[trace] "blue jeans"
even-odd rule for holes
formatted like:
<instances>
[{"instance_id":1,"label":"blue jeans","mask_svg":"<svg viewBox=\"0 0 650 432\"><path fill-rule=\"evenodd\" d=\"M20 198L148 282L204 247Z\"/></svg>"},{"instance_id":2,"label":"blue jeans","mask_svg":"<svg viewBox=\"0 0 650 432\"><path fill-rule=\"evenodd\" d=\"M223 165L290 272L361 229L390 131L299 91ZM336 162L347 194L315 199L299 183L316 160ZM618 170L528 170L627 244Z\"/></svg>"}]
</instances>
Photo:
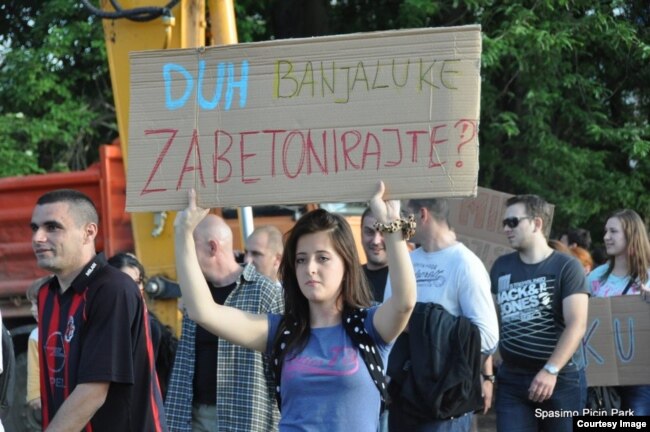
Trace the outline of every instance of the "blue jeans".
<instances>
[{"instance_id":1,"label":"blue jeans","mask_svg":"<svg viewBox=\"0 0 650 432\"><path fill-rule=\"evenodd\" d=\"M634 413L635 416L646 416L650 415L650 385L638 385L634 386L623 386L617 387L617 390L621 396L622 402L622 409L626 410L631 409Z\"/></svg>"},{"instance_id":2,"label":"blue jeans","mask_svg":"<svg viewBox=\"0 0 650 432\"><path fill-rule=\"evenodd\" d=\"M462 416L447 420L439 420L422 423L416 423L399 410L391 408L388 418L389 431L394 432L471 432L473 413L468 413Z\"/></svg>"},{"instance_id":3,"label":"blue jeans","mask_svg":"<svg viewBox=\"0 0 650 432\"><path fill-rule=\"evenodd\" d=\"M509 369L506 365L502 365L499 369L497 376L496 400L495 405L497 417L497 432L536 432L540 430L556 432L572 432L572 415L582 415L582 410L586 404L587 385L584 370L573 372L566 372L559 375L551 398L541 403L531 401L528 397L528 389L537 372L531 372Z\"/></svg>"}]
</instances>

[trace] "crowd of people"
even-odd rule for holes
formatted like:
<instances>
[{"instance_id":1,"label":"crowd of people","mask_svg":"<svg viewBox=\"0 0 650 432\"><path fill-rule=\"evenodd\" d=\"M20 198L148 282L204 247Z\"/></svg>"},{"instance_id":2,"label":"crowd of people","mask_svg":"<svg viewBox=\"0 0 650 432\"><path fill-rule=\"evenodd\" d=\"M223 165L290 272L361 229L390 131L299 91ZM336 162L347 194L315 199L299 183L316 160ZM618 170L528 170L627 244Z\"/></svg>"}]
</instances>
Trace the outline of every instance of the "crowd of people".
<instances>
[{"instance_id":1,"label":"crowd of people","mask_svg":"<svg viewBox=\"0 0 650 432\"><path fill-rule=\"evenodd\" d=\"M517 195L508 200L501 225L513 252L499 257L490 269L455 236L446 199L384 200L385 188L381 182L361 218L361 241L366 259L362 266L351 227L342 216L320 209L305 213L284 237L274 226L259 227L246 240L245 262L237 262L232 231L222 218L197 205L194 190L188 192L188 208L178 213L174 224L176 269L183 300L182 330L173 361L161 359L160 340L167 329L147 308L143 286L146 271L134 255L125 252L109 258L95 250L99 214L89 197L75 190L56 190L42 195L37 202L31 219L33 249L39 266L51 274L35 282L28 292L38 326L30 339L28 404L42 413L43 430L126 431L390 431L469 431L476 427L476 413L486 413L494 404L498 431L538 429L572 431L572 418L565 416L540 416L538 412L580 412L586 406L587 386L581 343L586 329L589 296L635 295L650 302L650 244L643 220L631 209L616 211L605 220L605 262L592 258L589 231L572 229L558 242L546 238L551 215L549 204L537 195ZM618 387L624 408L646 416L650 408L650 385Z\"/></svg>"}]
</instances>

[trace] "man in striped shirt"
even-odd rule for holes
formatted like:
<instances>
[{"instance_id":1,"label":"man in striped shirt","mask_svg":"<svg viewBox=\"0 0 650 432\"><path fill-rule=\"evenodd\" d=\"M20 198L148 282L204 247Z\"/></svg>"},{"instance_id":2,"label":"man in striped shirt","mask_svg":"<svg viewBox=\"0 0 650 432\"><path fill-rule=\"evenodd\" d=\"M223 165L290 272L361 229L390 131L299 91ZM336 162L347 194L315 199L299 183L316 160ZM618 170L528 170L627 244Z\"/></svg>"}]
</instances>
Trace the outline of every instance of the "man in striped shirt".
<instances>
[{"instance_id":1,"label":"man in striped shirt","mask_svg":"<svg viewBox=\"0 0 650 432\"><path fill-rule=\"evenodd\" d=\"M155 371L146 306L137 286L129 276L107 265L105 255L96 253L95 241L98 231L98 214L93 202L83 193L73 190L62 189L46 193L38 199L31 220L33 249L39 266L56 276L40 288L38 296L40 369L43 429L49 432L64 430L161 432L167 430L160 391Z\"/></svg>"}]
</instances>

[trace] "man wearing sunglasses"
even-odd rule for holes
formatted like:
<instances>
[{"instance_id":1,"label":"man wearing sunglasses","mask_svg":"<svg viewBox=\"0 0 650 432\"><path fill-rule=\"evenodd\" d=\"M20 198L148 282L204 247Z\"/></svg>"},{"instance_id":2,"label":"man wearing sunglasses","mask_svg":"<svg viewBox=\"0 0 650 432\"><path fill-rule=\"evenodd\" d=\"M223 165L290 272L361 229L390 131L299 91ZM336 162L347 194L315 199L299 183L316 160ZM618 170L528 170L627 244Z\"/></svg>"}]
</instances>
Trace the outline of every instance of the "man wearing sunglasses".
<instances>
[{"instance_id":1,"label":"man wearing sunglasses","mask_svg":"<svg viewBox=\"0 0 650 432\"><path fill-rule=\"evenodd\" d=\"M548 246L545 231L550 221L551 210L548 203L536 195L520 195L509 198L503 222L503 229L514 252L497 258L490 272L492 291L496 298L500 314L500 339L499 349L503 362L498 371L496 405L498 431L525 430L551 430L559 432L572 430L572 418L561 413L581 412L586 402L586 382L582 352L579 347L587 325L588 292L583 269L576 259L554 251Z\"/></svg>"},{"instance_id":2,"label":"man wearing sunglasses","mask_svg":"<svg viewBox=\"0 0 650 432\"><path fill-rule=\"evenodd\" d=\"M421 245L410 254L416 276L417 286L417 301L423 303L435 303L440 305L450 314L467 318L479 329L481 341L480 349L484 359L496 350L499 336L497 314L490 293L490 282L488 273L482 261L469 249L456 239L456 235L449 224L449 207L446 199L412 199L405 203L404 208L410 214L414 214L417 225L412 241ZM444 419L415 423L407 408L402 408L402 402L397 398L389 408L389 431L411 430L421 432L450 431L458 432L471 430L473 414L471 411L450 419ZM386 287L385 300L391 296L390 281Z\"/></svg>"}]
</instances>

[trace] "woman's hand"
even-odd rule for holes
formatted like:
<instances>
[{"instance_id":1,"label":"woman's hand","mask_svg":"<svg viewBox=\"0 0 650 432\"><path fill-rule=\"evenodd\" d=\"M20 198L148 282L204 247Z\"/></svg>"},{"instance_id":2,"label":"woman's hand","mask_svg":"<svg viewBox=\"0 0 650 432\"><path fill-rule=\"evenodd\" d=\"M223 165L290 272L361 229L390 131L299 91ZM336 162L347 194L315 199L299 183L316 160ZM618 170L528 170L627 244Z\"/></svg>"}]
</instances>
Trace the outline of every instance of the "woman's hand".
<instances>
[{"instance_id":1,"label":"woman's hand","mask_svg":"<svg viewBox=\"0 0 650 432\"><path fill-rule=\"evenodd\" d=\"M383 196L385 192L385 184L380 180L377 186L377 190L369 202L372 213L379 223L388 223L400 218L400 200L392 200L384 201Z\"/></svg>"},{"instance_id":2,"label":"woman's hand","mask_svg":"<svg viewBox=\"0 0 650 432\"><path fill-rule=\"evenodd\" d=\"M183 230L183 231L192 233L196 227L207 214L210 209L204 209L196 205L196 193L193 188L188 190L188 199L189 203L187 208L182 211L177 213L174 225L177 231Z\"/></svg>"},{"instance_id":3,"label":"woman's hand","mask_svg":"<svg viewBox=\"0 0 650 432\"><path fill-rule=\"evenodd\" d=\"M379 307L373 318L373 322L378 333L384 341L393 341L403 331L407 324L412 311L416 302L416 282L413 267L408 253L408 249L405 241L403 229L389 233L384 233L384 241L386 249L389 271L390 282L393 289L392 296L384 301ZM396 200L383 201L385 190L384 182L380 181L376 191L369 203L373 215L380 224L387 225L400 219L400 201Z\"/></svg>"}]
</instances>

